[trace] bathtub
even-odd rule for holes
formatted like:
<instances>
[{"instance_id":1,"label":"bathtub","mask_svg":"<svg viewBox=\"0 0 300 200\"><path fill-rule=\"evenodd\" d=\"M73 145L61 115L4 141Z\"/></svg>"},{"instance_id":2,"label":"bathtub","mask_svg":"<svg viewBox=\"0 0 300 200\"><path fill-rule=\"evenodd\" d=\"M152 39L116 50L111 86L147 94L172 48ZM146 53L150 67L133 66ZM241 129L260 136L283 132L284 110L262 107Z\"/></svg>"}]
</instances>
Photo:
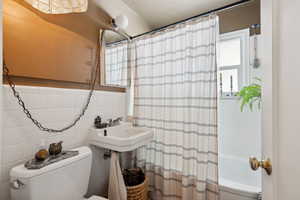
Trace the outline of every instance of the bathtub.
<instances>
[{"instance_id":1,"label":"bathtub","mask_svg":"<svg viewBox=\"0 0 300 200\"><path fill-rule=\"evenodd\" d=\"M219 155L219 174L220 196L220 200L255 200L260 199L259 194L261 191L261 173L258 171L255 172L251 170L249 166L248 159L231 156L225 155Z\"/></svg>"},{"instance_id":2,"label":"bathtub","mask_svg":"<svg viewBox=\"0 0 300 200\"><path fill-rule=\"evenodd\" d=\"M219 179L220 191L220 200L258 200L259 198L260 188L255 187L242 184L230 181L230 180L223 179Z\"/></svg>"}]
</instances>

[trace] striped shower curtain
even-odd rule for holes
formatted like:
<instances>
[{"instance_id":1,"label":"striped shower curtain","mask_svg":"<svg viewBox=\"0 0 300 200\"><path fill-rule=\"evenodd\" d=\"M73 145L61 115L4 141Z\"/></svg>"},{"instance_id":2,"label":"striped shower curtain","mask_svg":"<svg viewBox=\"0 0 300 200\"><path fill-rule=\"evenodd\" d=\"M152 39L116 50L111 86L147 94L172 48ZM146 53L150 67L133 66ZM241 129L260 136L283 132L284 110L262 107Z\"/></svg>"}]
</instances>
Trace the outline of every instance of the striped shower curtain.
<instances>
[{"instance_id":1,"label":"striped shower curtain","mask_svg":"<svg viewBox=\"0 0 300 200\"><path fill-rule=\"evenodd\" d=\"M166 199L199 200L218 200L218 170L217 141L217 89L216 56L216 42L218 34L218 17L213 15L178 25L166 31L146 36L135 41L134 47L135 51L134 108L134 117L136 125L155 129L155 134L153 142L137 151L137 164L144 169L149 180L151 198L155 200Z\"/></svg>"}]
</instances>

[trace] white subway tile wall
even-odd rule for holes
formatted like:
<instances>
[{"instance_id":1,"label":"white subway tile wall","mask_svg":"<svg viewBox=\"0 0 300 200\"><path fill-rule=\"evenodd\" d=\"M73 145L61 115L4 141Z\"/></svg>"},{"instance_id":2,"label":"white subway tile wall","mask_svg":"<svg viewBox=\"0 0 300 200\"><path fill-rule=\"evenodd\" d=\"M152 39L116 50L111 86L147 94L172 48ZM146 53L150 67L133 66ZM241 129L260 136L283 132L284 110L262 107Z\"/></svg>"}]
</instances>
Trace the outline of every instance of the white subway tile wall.
<instances>
[{"instance_id":1,"label":"white subway tile wall","mask_svg":"<svg viewBox=\"0 0 300 200\"><path fill-rule=\"evenodd\" d=\"M85 115L79 123L71 129L63 133L54 134L50 134L42 132L32 124L30 120L26 118L8 86L3 86L2 94L3 98L2 144L0 146L0 152L2 152L0 170L0 200L10 200L9 181L9 170L14 166L23 163L34 156L40 145L43 139L47 145L53 142L63 141L64 148L68 149L83 145L85 141L89 128L93 126L94 119L98 114L105 119L121 117L125 117L126 107L126 93L119 93L100 91L95 91L94 95L92 98L91 103ZM33 116L41 121L45 126L53 128L60 128L70 123L81 110L86 100L88 94L88 90L50 88L40 87L17 86L17 89L32 112Z\"/></svg>"}]
</instances>

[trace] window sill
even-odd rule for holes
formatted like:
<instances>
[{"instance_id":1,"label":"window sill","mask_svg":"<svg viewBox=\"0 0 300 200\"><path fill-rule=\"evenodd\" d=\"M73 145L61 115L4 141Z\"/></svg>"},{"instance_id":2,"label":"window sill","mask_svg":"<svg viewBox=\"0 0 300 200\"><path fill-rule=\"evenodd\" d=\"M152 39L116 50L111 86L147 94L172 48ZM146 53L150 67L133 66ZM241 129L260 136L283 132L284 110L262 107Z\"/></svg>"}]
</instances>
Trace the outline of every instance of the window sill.
<instances>
[{"instance_id":1,"label":"window sill","mask_svg":"<svg viewBox=\"0 0 300 200\"><path fill-rule=\"evenodd\" d=\"M236 96L236 92L234 95L230 95L230 93L226 93L228 94L227 96L225 92L225 95L220 95L217 97L221 100L238 100L239 98L240 97Z\"/></svg>"},{"instance_id":2,"label":"window sill","mask_svg":"<svg viewBox=\"0 0 300 200\"><path fill-rule=\"evenodd\" d=\"M219 97L219 100L239 100L239 97L235 96L230 96L226 97Z\"/></svg>"},{"instance_id":3,"label":"window sill","mask_svg":"<svg viewBox=\"0 0 300 200\"><path fill-rule=\"evenodd\" d=\"M33 86L40 87L52 87L56 88L75 89L80 89L89 90L89 86L88 84L72 82L64 81L50 80L46 79L32 78L27 77L11 76L13 82L17 85ZM100 85L96 83L95 90L101 91L105 91L116 92L124 93L126 92L126 88L107 86L98 86ZM7 84L7 82L3 76L4 84Z\"/></svg>"}]
</instances>

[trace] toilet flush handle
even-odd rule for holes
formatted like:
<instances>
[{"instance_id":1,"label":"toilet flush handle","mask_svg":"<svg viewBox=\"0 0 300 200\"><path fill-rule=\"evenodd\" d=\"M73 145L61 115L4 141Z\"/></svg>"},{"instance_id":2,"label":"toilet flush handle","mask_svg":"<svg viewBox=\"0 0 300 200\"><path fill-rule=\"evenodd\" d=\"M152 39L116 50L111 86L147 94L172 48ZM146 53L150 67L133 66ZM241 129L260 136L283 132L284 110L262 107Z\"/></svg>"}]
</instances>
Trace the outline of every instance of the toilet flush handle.
<instances>
[{"instance_id":1,"label":"toilet flush handle","mask_svg":"<svg viewBox=\"0 0 300 200\"><path fill-rule=\"evenodd\" d=\"M17 179L18 180L11 181L10 185L12 189L18 190L23 188L25 185L24 183Z\"/></svg>"}]
</instances>

